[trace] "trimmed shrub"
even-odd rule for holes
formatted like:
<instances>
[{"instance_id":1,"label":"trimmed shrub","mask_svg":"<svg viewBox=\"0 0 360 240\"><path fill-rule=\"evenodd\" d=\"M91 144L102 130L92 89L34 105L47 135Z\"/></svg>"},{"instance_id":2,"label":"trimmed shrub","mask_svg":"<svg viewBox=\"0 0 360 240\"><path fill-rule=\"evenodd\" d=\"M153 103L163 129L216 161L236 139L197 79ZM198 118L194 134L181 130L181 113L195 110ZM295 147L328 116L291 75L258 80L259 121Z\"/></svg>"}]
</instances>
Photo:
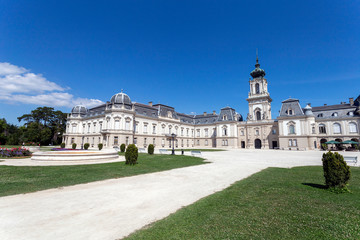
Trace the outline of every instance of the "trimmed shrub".
<instances>
[{"instance_id":1,"label":"trimmed shrub","mask_svg":"<svg viewBox=\"0 0 360 240\"><path fill-rule=\"evenodd\" d=\"M125 144L121 144L120 149L121 152L125 152L126 145Z\"/></svg>"},{"instance_id":2,"label":"trimmed shrub","mask_svg":"<svg viewBox=\"0 0 360 240\"><path fill-rule=\"evenodd\" d=\"M333 153L330 150L328 153L324 153L322 158L324 175L325 179L325 183L327 187L338 192L348 191L346 186L348 182L350 179L351 174L349 166L348 166L344 160L343 156L337 152Z\"/></svg>"},{"instance_id":3,"label":"trimmed shrub","mask_svg":"<svg viewBox=\"0 0 360 240\"><path fill-rule=\"evenodd\" d=\"M84 145L84 149L87 150L88 150L88 149L90 145L89 143L85 143Z\"/></svg>"},{"instance_id":4,"label":"trimmed shrub","mask_svg":"<svg viewBox=\"0 0 360 240\"><path fill-rule=\"evenodd\" d=\"M148 149L148 154L152 155L154 152L154 145L153 144L149 144Z\"/></svg>"},{"instance_id":5,"label":"trimmed shrub","mask_svg":"<svg viewBox=\"0 0 360 240\"><path fill-rule=\"evenodd\" d=\"M75 143L72 144L72 149L76 149L77 144Z\"/></svg>"},{"instance_id":6,"label":"trimmed shrub","mask_svg":"<svg viewBox=\"0 0 360 240\"><path fill-rule=\"evenodd\" d=\"M103 146L103 144L101 143L98 144L98 149L101 150L102 150Z\"/></svg>"},{"instance_id":7,"label":"trimmed shrub","mask_svg":"<svg viewBox=\"0 0 360 240\"><path fill-rule=\"evenodd\" d=\"M61 143L60 146L61 148L65 148L65 143Z\"/></svg>"},{"instance_id":8,"label":"trimmed shrub","mask_svg":"<svg viewBox=\"0 0 360 240\"><path fill-rule=\"evenodd\" d=\"M138 149L134 144L130 144L127 148L125 154L126 164L133 165L135 165L137 163L138 153Z\"/></svg>"}]
</instances>

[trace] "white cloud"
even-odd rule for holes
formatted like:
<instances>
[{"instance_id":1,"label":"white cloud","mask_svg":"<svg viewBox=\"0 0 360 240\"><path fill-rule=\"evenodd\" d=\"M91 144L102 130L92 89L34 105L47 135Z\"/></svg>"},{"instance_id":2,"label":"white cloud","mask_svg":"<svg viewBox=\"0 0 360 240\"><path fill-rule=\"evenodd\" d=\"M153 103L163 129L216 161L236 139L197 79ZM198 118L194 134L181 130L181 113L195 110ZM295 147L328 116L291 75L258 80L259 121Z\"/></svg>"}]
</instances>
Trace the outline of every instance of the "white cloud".
<instances>
[{"instance_id":1,"label":"white cloud","mask_svg":"<svg viewBox=\"0 0 360 240\"><path fill-rule=\"evenodd\" d=\"M0 82L1 86L0 91L0 99L10 103L16 103L40 105L59 107L72 107L80 103L88 107L93 107L102 104L103 102L97 99L75 98L72 94L65 92L65 89L57 84L48 80L40 74L31 73L30 71L24 68L13 65L9 63L0 63Z\"/></svg>"}]
</instances>

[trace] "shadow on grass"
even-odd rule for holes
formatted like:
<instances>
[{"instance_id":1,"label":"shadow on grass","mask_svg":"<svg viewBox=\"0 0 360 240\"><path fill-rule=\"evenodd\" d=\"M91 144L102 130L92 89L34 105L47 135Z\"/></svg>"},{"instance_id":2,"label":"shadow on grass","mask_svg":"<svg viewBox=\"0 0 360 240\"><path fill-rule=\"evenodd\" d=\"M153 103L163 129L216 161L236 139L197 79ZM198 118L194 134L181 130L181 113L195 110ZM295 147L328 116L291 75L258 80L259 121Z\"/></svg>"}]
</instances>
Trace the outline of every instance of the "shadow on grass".
<instances>
[{"instance_id":1,"label":"shadow on grass","mask_svg":"<svg viewBox=\"0 0 360 240\"><path fill-rule=\"evenodd\" d=\"M304 185L309 186L314 188L323 189L327 189L326 185L311 183L301 183Z\"/></svg>"}]
</instances>

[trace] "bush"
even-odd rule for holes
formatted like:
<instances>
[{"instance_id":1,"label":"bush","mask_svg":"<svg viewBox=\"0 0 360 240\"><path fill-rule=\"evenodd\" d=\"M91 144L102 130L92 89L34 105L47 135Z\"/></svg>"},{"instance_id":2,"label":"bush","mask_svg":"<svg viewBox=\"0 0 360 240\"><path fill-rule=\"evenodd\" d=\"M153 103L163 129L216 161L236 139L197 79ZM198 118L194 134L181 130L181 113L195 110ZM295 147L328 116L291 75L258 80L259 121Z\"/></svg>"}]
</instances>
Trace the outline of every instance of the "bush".
<instances>
[{"instance_id":1,"label":"bush","mask_svg":"<svg viewBox=\"0 0 360 240\"><path fill-rule=\"evenodd\" d=\"M88 150L88 149L90 145L89 143L85 143L84 145L84 149L87 150Z\"/></svg>"},{"instance_id":2,"label":"bush","mask_svg":"<svg viewBox=\"0 0 360 240\"><path fill-rule=\"evenodd\" d=\"M127 148L125 154L126 164L133 165L135 165L137 163L138 153L138 149L134 144L130 144Z\"/></svg>"},{"instance_id":3,"label":"bush","mask_svg":"<svg viewBox=\"0 0 360 240\"><path fill-rule=\"evenodd\" d=\"M61 148L65 148L65 143L61 143L60 146Z\"/></svg>"},{"instance_id":4,"label":"bush","mask_svg":"<svg viewBox=\"0 0 360 240\"><path fill-rule=\"evenodd\" d=\"M76 149L77 144L75 143L72 144L72 149Z\"/></svg>"},{"instance_id":5,"label":"bush","mask_svg":"<svg viewBox=\"0 0 360 240\"><path fill-rule=\"evenodd\" d=\"M125 144L121 144L120 149L121 152L125 152L125 148L126 148Z\"/></svg>"},{"instance_id":6,"label":"bush","mask_svg":"<svg viewBox=\"0 0 360 240\"><path fill-rule=\"evenodd\" d=\"M347 190L346 186L350 178L351 174L349 166L348 166L344 160L343 156L337 152L333 153L330 150L328 153L324 153L322 158L324 175L325 179L325 183L327 187L338 192L347 191Z\"/></svg>"},{"instance_id":7,"label":"bush","mask_svg":"<svg viewBox=\"0 0 360 240\"><path fill-rule=\"evenodd\" d=\"M154 145L153 144L149 144L148 149L148 154L152 155L154 152Z\"/></svg>"},{"instance_id":8,"label":"bush","mask_svg":"<svg viewBox=\"0 0 360 240\"><path fill-rule=\"evenodd\" d=\"M98 144L98 149L101 150L102 150L103 146L103 144L101 143Z\"/></svg>"}]
</instances>

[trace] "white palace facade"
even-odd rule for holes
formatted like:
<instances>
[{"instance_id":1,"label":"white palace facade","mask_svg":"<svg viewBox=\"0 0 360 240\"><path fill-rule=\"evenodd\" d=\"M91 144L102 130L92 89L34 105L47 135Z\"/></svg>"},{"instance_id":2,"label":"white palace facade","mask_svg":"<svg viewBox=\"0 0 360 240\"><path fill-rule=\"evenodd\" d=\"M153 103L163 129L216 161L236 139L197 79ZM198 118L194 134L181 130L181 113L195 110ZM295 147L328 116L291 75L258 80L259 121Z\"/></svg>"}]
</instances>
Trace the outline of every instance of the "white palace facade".
<instances>
[{"instance_id":1,"label":"white palace facade","mask_svg":"<svg viewBox=\"0 0 360 240\"><path fill-rule=\"evenodd\" d=\"M91 147L97 147L97 143L102 143L106 149L119 146L123 143L127 145L133 143L141 148L145 148L150 144L154 144L156 148L168 148L172 146L171 135L176 136L174 142L175 148L248 148L267 149L308 150L319 149L322 143L332 140L343 141L348 140L359 141L360 107L360 96L356 99L350 98L348 103L343 102L337 105L313 107L309 104L302 108L298 99L288 99L283 101L279 116L275 119L272 118L271 107L272 100L268 91L268 83L265 77L265 71L261 69L257 58L255 68L250 74L252 78L249 81L250 90L247 98L249 111L245 119L231 107L222 108L219 113L214 112L197 115L192 115L176 112L173 107L150 102L146 104L132 102L129 96L122 92L116 94L106 103L90 109L80 105L73 108L67 119L66 131L62 138L68 148L73 142L80 146L85 143L89 143Z\"/></svg>"}]
</instances>

